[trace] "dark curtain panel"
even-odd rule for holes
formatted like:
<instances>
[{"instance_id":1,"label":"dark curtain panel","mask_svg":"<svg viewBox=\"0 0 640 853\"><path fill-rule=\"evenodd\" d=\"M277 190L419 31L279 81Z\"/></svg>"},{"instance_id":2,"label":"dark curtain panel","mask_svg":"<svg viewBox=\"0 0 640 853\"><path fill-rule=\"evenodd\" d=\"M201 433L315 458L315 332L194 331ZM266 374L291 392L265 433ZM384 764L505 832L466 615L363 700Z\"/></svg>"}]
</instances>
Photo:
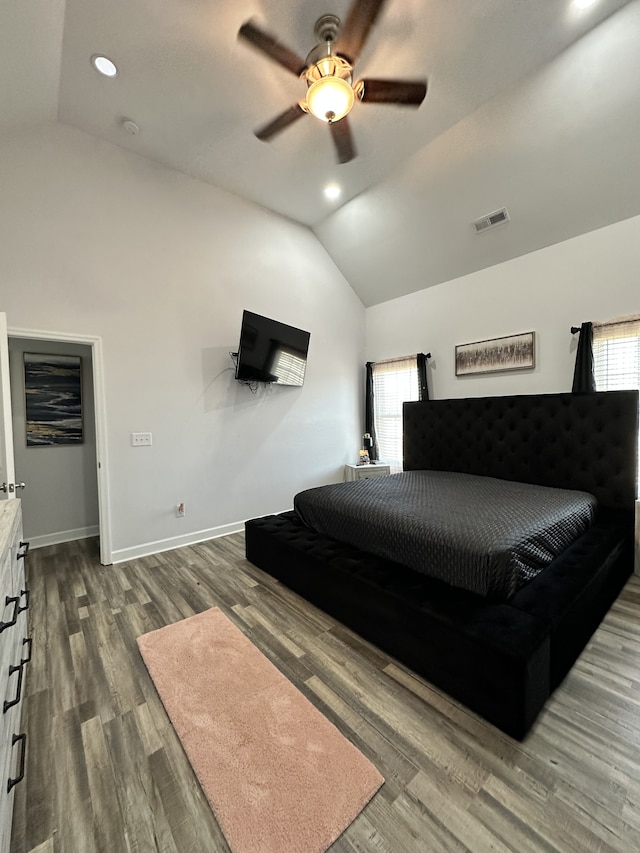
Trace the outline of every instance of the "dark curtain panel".
<instances>
[{"instance_id":1,"label":"dark curtain panel","mask_svg":"<svg viewBox=\"0 0 640 853\"><path fill-rule=\"evenodd\" d=\"M592 323L588 322L583 322L580 329L579 335L572 389L573 393L595 392L596 388L594 375L593 354L593 334Z\"/></svg>"},{"instance_id":2,"label":"dark curtain panel","mask_svg":"<svg viewBox=\"0 0 640 853\"><path fill-rule=\"evenodd\" d=\"M373 386L373 362L366 362L366 382L365 405L365 433L370 436L368 443L366 438L364 448L369 450L369 457L372 462L378 460L377 444L375 435L374 414L374 404L373 399L374 395Z\"/></svg>"},{"instance_id":3,"label":"dark curtain panel","mask_svg":"<svg viewBox=\"0 0 640 853\"><path fill-rule=\"evenodd\" d=\"M429 396L427 378L427 356L423 353L417 353L417 364L419 383L419 400L428 400Z\"/></svg>"}]
</instances>

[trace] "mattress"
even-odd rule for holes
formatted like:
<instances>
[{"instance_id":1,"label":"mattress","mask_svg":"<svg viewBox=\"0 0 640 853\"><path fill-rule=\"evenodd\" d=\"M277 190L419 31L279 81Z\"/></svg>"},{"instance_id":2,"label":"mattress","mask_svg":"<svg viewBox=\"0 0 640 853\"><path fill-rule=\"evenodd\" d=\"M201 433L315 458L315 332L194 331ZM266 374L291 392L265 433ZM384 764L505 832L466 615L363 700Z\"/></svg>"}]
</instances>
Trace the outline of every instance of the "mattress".
<instances>
[{"instance_id":1,"label":"mattress","mask_svg":"<svg viewBox=\"0 0 640 853\"><path fill-rule=\"evenodd\" d=\"M301 521L316 532L401 564L449 584L491 598L506 600L535 576L589 527L595 518L597 500L589 493L514 482L467 474L435 471L411 471L395 475L309 489L296 495L293 508Z\"/></svg>"}]
</instances>

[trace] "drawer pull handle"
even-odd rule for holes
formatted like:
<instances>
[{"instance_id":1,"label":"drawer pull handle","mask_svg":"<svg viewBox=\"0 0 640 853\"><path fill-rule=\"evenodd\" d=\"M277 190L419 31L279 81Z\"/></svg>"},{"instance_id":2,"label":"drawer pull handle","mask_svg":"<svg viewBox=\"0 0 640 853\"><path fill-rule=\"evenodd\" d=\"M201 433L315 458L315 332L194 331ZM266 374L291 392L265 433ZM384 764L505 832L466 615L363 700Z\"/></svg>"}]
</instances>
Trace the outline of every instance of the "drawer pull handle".
<instances>
[{"instance_id":1,"label":"drawer pull handle","mask_svg":"<svg viewBox=\"0 0 640 853\"><path fill-rule=\"evenodd\" d=\"M20 596L5 596L5 607L7 607L13 603L14 609L11 619L7 622L0 622L0 633L6 629L16 624L19 611L19 606Z\"/></svg>"},{"instance_id":2,"label":"drawer pull handle","mask_svg":"<svg viewBox=\"0 0 640 853\"><path fill-rule=\"evenodd\" d=\"M24 778L25 772L26 744L27 736L25 732L21 734L12 736L12 747L15 746L18 741L22 741L22 747L19 765L19 772L17 777L13 778L8 778L7 785L7 793L9 793L15 785L19 783Z\"/></svg>"},{"instance_id":3,"label":"drawer pull handle","mask_svg":"<svg viewBox=\"0 0 640 853\"><path fill-rule=\"evenodd\" d=\"M22 662L18 665L10 665L9 670L9 678L16 672L18 672L18 679L15 698L10 701L5 699L3 706L3 715L12 707L20 702L22 689L23 675L23 664Z\"/></svg>"},{"instance_id":4,"label":"drawer pull handle","mask_svg":"<svg viewBox=\"0 0 640 853\"><path fill-rule=\"evenodd\" d=\"M25 596L25 605L18 607L18 613L27 610L29 606L29 602L30 592L28 589L21 589L20 597Z\"/></svg>"},{"instance_id":5,"label":"drawer pull handle","mask_svg":"<svg viewBox=\"0 0 640 853\"><path fill-rule=\"evenodd\" d=\"M21 541L19 548L22 549L24 548L24 551L19 551L17 554L16 559L20 560L26 558L29 551L29 542Z\"/></svg>"},{"instance_id":6,"label":"drawer pull handle","mask_svg":"<svg viewBox=\"0 0 640 853\"><path fill-rule=\"evenodd\" d=\"M21 658L21 664L25 664L31 661L32 649L32 638L23 638L22 645L24 646L28 644L28 654L26 658Z\"/></svg>"}]
</instances>

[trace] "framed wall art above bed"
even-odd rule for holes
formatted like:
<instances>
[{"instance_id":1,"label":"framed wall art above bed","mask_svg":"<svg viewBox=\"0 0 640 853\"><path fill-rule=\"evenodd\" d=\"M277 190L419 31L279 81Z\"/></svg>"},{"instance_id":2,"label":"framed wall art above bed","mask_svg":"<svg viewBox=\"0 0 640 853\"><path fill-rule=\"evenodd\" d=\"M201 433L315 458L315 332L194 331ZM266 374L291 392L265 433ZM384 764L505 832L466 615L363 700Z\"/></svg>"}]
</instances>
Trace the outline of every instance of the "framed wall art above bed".
<instances>
[{"instance_id":1,"label":"framed wall art above bed","mask_svg":"<svg viewBox=\"0 0 640 853\"><path fill-rule=\"evenodd\" d=\"M530 369L535 367L535 332L531 332L459 345L455 346L455 370L456 376L460 376L508 370Z\"/></svg>"}]
</instances>

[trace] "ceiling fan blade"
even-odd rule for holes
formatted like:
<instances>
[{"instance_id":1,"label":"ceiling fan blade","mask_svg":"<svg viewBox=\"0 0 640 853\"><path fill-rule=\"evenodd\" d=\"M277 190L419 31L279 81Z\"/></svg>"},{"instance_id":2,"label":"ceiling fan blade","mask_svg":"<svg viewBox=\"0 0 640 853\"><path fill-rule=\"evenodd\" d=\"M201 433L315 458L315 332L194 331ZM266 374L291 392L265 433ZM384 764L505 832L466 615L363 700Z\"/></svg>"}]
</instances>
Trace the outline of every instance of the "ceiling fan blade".
<instances>
[{"instance_id":1,"label":"ceiling fan blade","mask_svg":"<svg viewBox=\"0 0 640 853\"><path fill-rule=\"evenodd\" d=\"M353 66L360 54L370 31L385 4L386 0L355 0L339 33L337 42L336 53L345 57Z\"/></svg>"},{"instance_id":2,"label":"ceiling fan blade","mask_svg":"<svg viewBox=\"0 0 640 853\"><path fill-rule=\"evenodd\" d=\"M343 163L348 162L356 157L356 151L347 117L346 116L338 121L329 123L331 133L338 157L338 162Z\"/></svg>"},{"instance_id":3,"label":"ceiling fan blade","mask_svg":"<svg viewBox=\"0 0 640 853\"><path fill-rule=\"evenodd\" d=\"M238 37L243 39L275 61L298 76L306 69L306 62L292 50L280 42L274 37L262 30L250 20L239 29Z\"/></svg>"},{"instance_id":4,"label":"ceiling fan blade","mask_svg":"<svg viewBox=\"0 0 640 853\"><path fill-rule=\"evenodd\" d=\"M420 105L426 96L427 84L425 80L419 81L366 79L358 82L355 87L360 97L363 102L389 103L416 107Z\"/></svg>"},{"instance_id":5,"label":"ceiling fan blade","mask_svg":"<svg viewBox=\"0 0 640 853\"><path fill-rule=\"evenodd\" d=\"M279 115L267 124L255 131L255 136L262 141L267 141L285 129L307 113L302 108L299 104L295 104Z\"/></svg>"}]
</instances>

